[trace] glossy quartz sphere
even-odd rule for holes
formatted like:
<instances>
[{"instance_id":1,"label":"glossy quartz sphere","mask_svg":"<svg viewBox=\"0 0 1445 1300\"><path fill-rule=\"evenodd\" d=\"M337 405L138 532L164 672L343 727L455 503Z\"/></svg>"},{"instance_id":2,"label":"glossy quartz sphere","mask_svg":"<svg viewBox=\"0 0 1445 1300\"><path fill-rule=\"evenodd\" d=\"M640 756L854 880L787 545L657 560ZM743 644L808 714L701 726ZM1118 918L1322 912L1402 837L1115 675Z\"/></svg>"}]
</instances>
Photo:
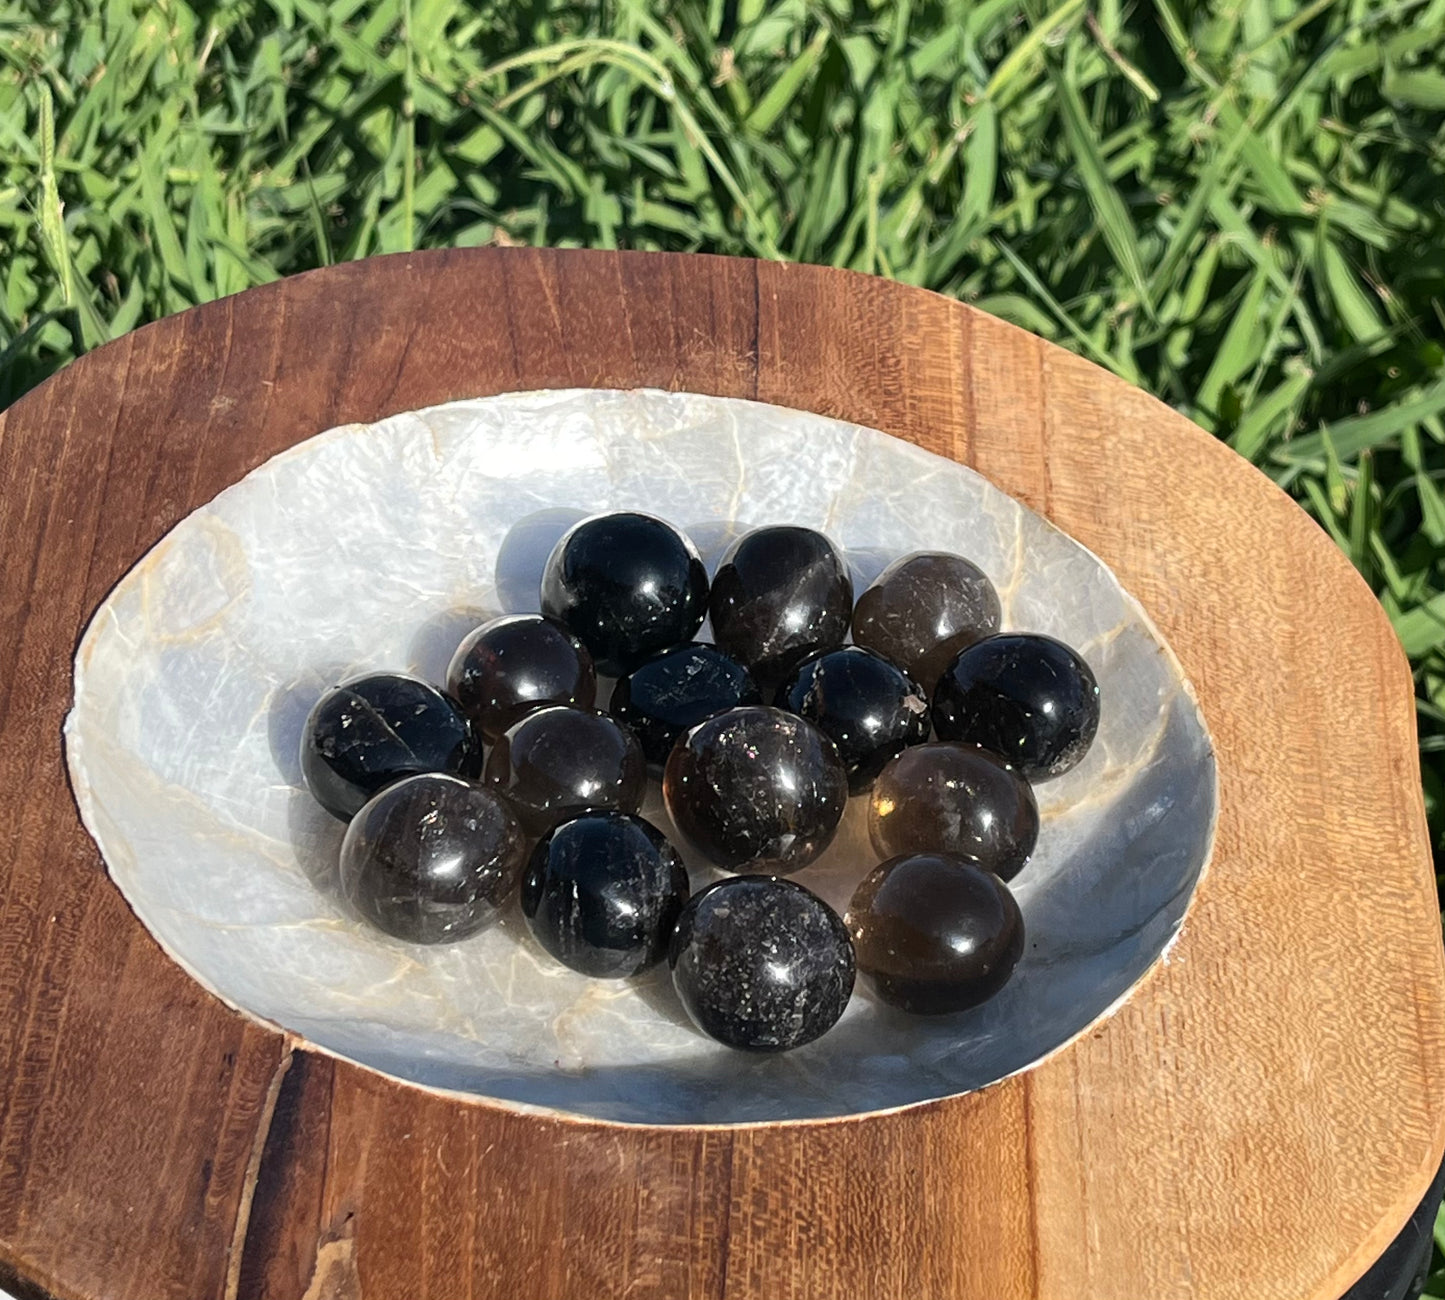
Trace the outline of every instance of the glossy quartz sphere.
<instances>
[{"instance_id":1,"label":"glossy quartz sphere","mask_svg":"<svg viewBox=\"0 0 1445 1300\"><path fill-rule=\"evenodd\" d=\"M673 936L669 958L675 988L689 1016L702 1032L731 1047L758 1052L781 1052L813 1041L834 1025L846 1008L855 980L855 958L847 932L837 914L821 899L793 881L751 876L723 880L701 891L684 908Z\"/></svg>"},{"instance_id":2,"label":"glossy quartz sphere","mask_svg":"<svg viewBox=\"0 0 1445 1300\"><path fill-rule=\"evenodd\" d=\"M700 626L707 610L708 586L705 568L695 548L683 534L662 520L641 513L621 512L591 517L576 524L558 541L546 564L541 584L541 611L565 624L588 646L598 671L611 676L622 675L658 651L691 639Z\"/></svg>"},{"instance_id":3,"label":"glossy quartz sphere","mask_svg":"<svg viewBox=\"0 0 1445 1300\"><path fill-rule=\"evenodd\" d=\"M589 709L595 702L596 676L591 657L579 639L560 623L539 614L516 614L491 620L468 634L455 653L448 669L447 688L489 743L536 705L554 703Z\"/></svg>"},{"instance_id":4,"label":"glossy quartz sphere","mask_svg":"<svg viewBox=\"0 0 1445 1300\"><path fill-rule=\"evenodd\" d=\"M730 871L787 875L816 860L834 838L847 801L847 777L835 745L809 722L777 708L743 707L720 714L694 727L679 740L666 764L663 787L666 805L680 835L707 861Z\"/></svg>"},{"instance_id":5,"label":"glossy quartz sphere","mask_svg":"<svg viewBox=\"0 0 1445 1300\"><path fill-rule=\"evenodd\" d=\"M560 822L592 810L638 811L645 791L646 765L640 746L629 730L601 713L557 705L532 710L499 737L487 757L483 779L508 797L529 834L540 835Z\"/></svg>"},{"instance_id":6,"label":"glossy quartz sphere","mask_svg":"<svg viewBox=\"0 0 1445 1300\"><path fill-rule=\"evenodd\" d=\"M399 781L372 798L352 820L344 837L340 858L340 882L343 895L356 912L384 932L407 941L432 945L464 938L493 921L516 886L526 859L526 840L519 822L503 798L480 786L444 774L423 774Z\"/></svg>"},{"instance_id":7,"label":"glossy quartz sphere","mask_svg":"<svg viewBox=\"0 0 1445 1300\"><path fill-rule=\"evenodd\" d=\"M1019 907L1007 885L991 873L946 853L922 853L889 859L868 875L855 890L845 920L854 945L859 969L869 977L880 999L905 1011L921 1014L939 1014L964 1010L987 1001L1004 987L1024 951L1024 926Z\"/></svg>"},{"instance_id":8,"label":"glossy quartz sphere","mask_svg":"<svg viewBox=\"0 0 1445 1300\"><path fill-rule=\"evenodd\" d=\"M1039 813L1030 784L995 755L974 746L948 742L931 742L904 750L884 768L873 788L869 808L869 837L880 858L937 851L955 855L1007 880L1018 874L1034 849L1039 831Z\"/></svg>"},{"instance_id":9,"label":"glossy quartz sphere","mask_svg":"<svg viewBox=\"0 0 1445 1300\"><path fill-rule=\"evenodd\" d=\"M534 936L553 957L575 970L592 977L621 978L638 974L666 956L676 921L689 895L688 875L677 854L662 833L640 817L617 813L586 814L557 826L536 846L524 875L521 890L521 907Z\"/></svg>"},{"instance_id":10,"label":"glossy quartz sphere","mask_svg":"<svg viewBox=\"0 0 1445 1300\"><path fill-rule=\"evenodd\" d=\"M351 818L374 793L404 777L426 772L444 772L465 777L478 775L483 749L473 727L455 701L425 682L405 675L378 673L352 679L326 692L313 707L305 725L301 745L301 768L308 788L321 805L342 821Z\"/></svg>"},{"instance_id":11,"label":"glossy quartz sphere","mask_svg":"<svg viewBox=\"0 0 1445 1300\"><path fill-rule=\"evenodd\" d=\"M759 689L745 667L713 646L691 642L660 653L616 682L608 711L634 731L650 764L661 769L678 738L687 730L707 718L731 708L762 703Z\"/></svg>"},{"instance_id":12,"label":"glossy quartz sphere","mask_svg":"<svg viewBox=\"0 0 1445 1300\"><path fill-rule=\"evenodd\" d=\"M1000 600L991 582L977 566L957 555L939 552L916 552L891 563L859 599L852 618L854 643L876 651L911 674L927 690L931 691L938 678L961 648L999 629L1001 614Z\"/></svg>"},{"instance_id":13,"label":"glossy quartz sphere","mask_svg":"<svg viewBox=\"0 0 1445 1300\"><path fill-rule=\"evenodd\" d=\"M801 526L775 526L756 529L739 538L726 552L714 577L709 607L716 644L747 666L762 685L773 685L809 655L841 645L847 633L852 611L852 585L848 567L840 553L823 534Z\"/></svg>"},{"instance_id":14,"label":"glossy quartz sphere","mask_svg":"<svg viewBox=\"0 0 1445 1300\"><path fill-rule=\"evenodd\" d=\"M886 659L862 647L845 646L805 661L780 687L776 702L813 723L836 744L848 775L850 793L858 794L870 788L885 764L905 747L926 741L930 728L927 698L917 683Z\"/></svg>"},{"instance_id":15,"label":"glossy quartz sphere","mask_svg":"<svg viewBox=\"0 0 1445 1300\"><path fill-rule=\"evenodd\" d=\"M1062 775L1082 759L1097 732L1100 710L1098 685L1086 662L1071 648L1058 640L1042 635L1009 633L986 638L960 652L939 680L933 695L933 720L939 738L971 742L1001 755L1031 781Z\"/></svg>"}]
</instances>

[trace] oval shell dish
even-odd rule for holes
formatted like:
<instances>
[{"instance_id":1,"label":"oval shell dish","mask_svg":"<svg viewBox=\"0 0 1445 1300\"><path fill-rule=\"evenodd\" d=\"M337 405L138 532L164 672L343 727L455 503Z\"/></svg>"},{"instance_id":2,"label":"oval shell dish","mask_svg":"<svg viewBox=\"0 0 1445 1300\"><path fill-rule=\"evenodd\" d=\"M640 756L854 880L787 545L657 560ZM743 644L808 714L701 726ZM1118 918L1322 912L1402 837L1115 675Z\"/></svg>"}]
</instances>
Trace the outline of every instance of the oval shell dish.
<instances>
[{"instance_id":1,"label":"oval shell dish","mask_svg":"<svg viewBox=\"0 0 1445 1300\"><path fill-rule=\"evenodd\" d=\"M83 819L131 907L172 957L223 1000L346 1058L423 1085L624 1122L678 1124L793 1120L883 1110L975 1089L1039 1062L1115 1007L1172 942L1212 848L1217 781L1210 739L1176 659L1140 607L1095 555L969 469L872 429L773 405L689 394L581 389L501 395L329 430L276 456L182 521L120 582L96 614L78 650L66 753ZM662 971L635 982L590 981L549 961L514 919L454 946L412 948L369 930L342 911L330 877L341 830L302 789L296 755L302 721L321 689L367 669L410 670L439 683L453 648L479 620L535 606L542 562L560 532L587 512L624 508L655 512L689 531L711 569L730 540L748 526L787 521L823 529L847 550L859 592L891 559L917 548L954 550L980 565L1000 589L1004 627L1056 635L1081 650L1100 681L1103 720L1094 748L1076 770L1037 788L1044 825L1035 857L1013 884L1025 916L1029 945L1011 984L982 1009L939 1019L907 1018L875 1002L862 985L839 1026L812 1046L779 1058L742 1056L702 1038L685 1022ZM873 862L860 799L854 799L835 845L797 878L840 909ZM655 790L645 813L670 832ZM712 874L694 863L694 889Z\"/></svg>"}]
</instances>

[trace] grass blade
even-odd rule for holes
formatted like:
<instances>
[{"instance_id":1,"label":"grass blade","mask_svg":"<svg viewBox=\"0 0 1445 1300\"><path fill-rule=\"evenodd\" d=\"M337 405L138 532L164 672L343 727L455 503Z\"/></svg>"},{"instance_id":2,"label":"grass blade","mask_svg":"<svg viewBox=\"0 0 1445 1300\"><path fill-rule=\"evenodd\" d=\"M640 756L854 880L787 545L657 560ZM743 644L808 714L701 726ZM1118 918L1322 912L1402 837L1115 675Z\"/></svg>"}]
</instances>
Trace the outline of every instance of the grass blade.
<instances>
[{"instance_id":1,"label":"grass blade","mask_svg":"<svg viewBox=\"0 0 1445 1300\"><path fill-rule=\"evenodd\" d=\"M1317 462L1324 453L1327 438L1341 457L1348 457L1368 448L1379 447L1425 419L1445 412L1445 378L1419 395L1372 413L1340 420L1318 433L1295 439L1281 447L1275 457L1282 463L1302 464Z\"/></svg>"},{"instance_id":2,"label":"grass blade","mask_svg":"<svg viewBox=\"0 0 1445 1300\"><path fill-rule=\"evenodd\" d=\"M1088 194L1104 240L1135 291L1139 303L1150 316L1154 315L1153 298L1145 277L1139 253L1136 233L1124 202L1109 178L1095 138L1088 123L1082 102L1070 78L1057 75L1054 80L1061 120L1073 154L1080 179Z\"/></svg>"},{"instance_id":3,"label":"grass blade","mask_svg":"<svg viewBox=\"0 0 1445 1300\"><path fill-rule=\"evenodd\" d=\"M765 134L772 129L778 119L791 104L820 61L829 43L830 33L826 27L821 27L797 58L788 65L754 106L744 122L747 129L759 135Z\"/></svg>"}]
</instances>

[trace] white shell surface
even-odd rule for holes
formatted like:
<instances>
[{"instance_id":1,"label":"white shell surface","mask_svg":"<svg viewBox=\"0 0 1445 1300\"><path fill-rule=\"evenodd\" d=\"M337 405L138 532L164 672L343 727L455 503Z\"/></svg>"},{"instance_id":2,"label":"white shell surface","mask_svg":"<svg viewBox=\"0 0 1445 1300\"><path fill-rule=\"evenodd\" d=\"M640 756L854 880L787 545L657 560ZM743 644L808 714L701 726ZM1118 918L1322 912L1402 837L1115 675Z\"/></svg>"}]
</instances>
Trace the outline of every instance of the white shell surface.
<instances>
[{"instance_id":1,"label":"white shell surface","mask_svg":"<svg viewBox=\"0 0 1445 1300\"><path fill-rule=\"evenodd\" d=\"M886 1109L975 1089L1036 1063L1118 1004L1175 937L1212 845L1217 786L1210 739L1176 660L1140 608L1097 557L969 469L880 432L813 414L747 401L653 391L571 390L500 395L333 429L276 456L177 525L117 586L94 616L78 651L66 753L82 817L133 910L175 960L224 1001L347 1058L423 1085L630 1123L725 1123L803 1119ZM820 1041L780 1057L741 1055L701 1037L684 1019L663 969L634 982L593 981L553 964L517 917L462 943L425 949L387 939L346 914L331 885L342 826L316 807L302 785L297 751L304 717L324 687L362 670L407 670L440 683L453 648L475 624L499 613L535 609L541 564L561 531L585 513L636 508L665 517L692 535L712 570L729 540L749 527L786 521L822 529L848 551L859 593L891 559L917 549L952 550L978 563L1000 589L1006 629L1046 632L1079 648L1101 684L1102 722L1094 747L1074 771L1036 788L1044 823L1035 857L1013 883L1029 932L1025 956L1004 993L972 1013L912 1019L875 1001L862 979L842 1022ZM838 839L819 863L794 876L842 911L855 884L876 862L866 836L865 799L852 800ZM655 788L644 813L671 832ZM715 874L693 863L694 890Z\"/></svg>"}]
</instances>

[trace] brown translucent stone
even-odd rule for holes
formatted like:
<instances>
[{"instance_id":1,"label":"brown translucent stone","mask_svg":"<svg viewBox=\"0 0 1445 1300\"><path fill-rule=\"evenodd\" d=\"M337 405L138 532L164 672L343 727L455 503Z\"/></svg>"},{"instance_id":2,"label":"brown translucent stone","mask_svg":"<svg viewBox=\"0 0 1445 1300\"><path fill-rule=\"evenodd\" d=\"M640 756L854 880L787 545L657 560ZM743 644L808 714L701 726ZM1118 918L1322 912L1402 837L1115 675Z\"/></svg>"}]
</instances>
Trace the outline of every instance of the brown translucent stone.
<instances>
[{"instance_id":1,"label":"brown translucent stone","mask_svg":"<svg viewBox=\"0 0 1445 1300\"><path fill-rule=\"evenodd\" d=\"M929 692L955 655L968 644L999 629L1001 614L1000 600L992 584L978 567L959 556L940 552L916 552L893 562L859 598L853 616L853 642L884 656L911 675Z\"/></svg>"},{"instance_id":2,"label":"brown translucent stone","mask_svg":"<svg viewBox=\"0 0 1445 1300\"><path fill-rule=\"evenodd\" d=\"M1007 982L1024 950L1024 926L1019 907L1007 885L993 874L949 854L927 853L892 858L871 872L855 890L844 921L854 944L857 964L883 1000L908 1012L940 1015L975 1007L998 993Z\"/></svg>"},{"instance_id":3,"label":"brown translucent stone","mask_svg":"<svg viewBox=\"0 0 1445 1300\"><path fill-rule=\"evenodd\" d=\"M540 704L555 703L590 709L595 700L596 676L589 652L563 624L539 614L521 614L499 617L477 628L462 642L449 665L447 688L490 743L522 716Z\"/></svg>"},{"instance_id":4,"label":"brown translucent stone","mask_svg":"<svg viewBox=\"0 0 1445 1300\"><path fill-rule=\"evenodd\" d=\"M1028 860L1038 837L1039 815L1030 783L995 755L970 744L933 742L904 749L882 770L871 794L868 831L876 852L885 859L904 854L940 852L951 853L1009 880L1019 872Z\"/></svg>"},{"instance_id":5,"label":"brown translucent stone","mask_svg":"<svg viewBox=\"0 0 1445 1300\"><path fill-rule=\"evenodd\" d=\"M384 932L409 942L435 944L466 938L494 920L515 888L527 856L523 830L505 800L492 791L446 774L430 773L410 777L381 791L358 812L347 829L340 856L340 880L343 894L355 911Z\"/></svg>"},{"instance_id":6,"label":"brown translucent stone","mask_svg":"<svg viewBox=\"0 0 1445 1300\"><path fill-rule=\"evenodd\" d=\"M709 608L716 645L744 665L761 685L773 685L810 655L841 645L848 631L853 602L851 575L841 554L826 536L812 529L788 524L755 529L736 540L724 555L712 583Z\"/></svg>"},{"instance_id":7,"label":"brown translucent stone","mask_svg":"<svg viewBox=\"0 0 1445 1300\"><path fill-rule=\"evenodd\" d=\"M557 705L536 709L511 726L498 740L486 758L484 781L507 796L529 834L540 835L559 823L585 812L601 810L635 813L639 810L646 786L646 762L638 742L627 728L600 713Z\"/></svg>"},{"instance_id":8,"label":"brown translucent stone","mask_svg":"<svg viewBox=\"0 0 1445 1300\"><path fill-rule=\"evenodd\" d=\"M664 769L664 792L667 808L681 836L712 864L732 871L787 875L813 862L834 838L847 801L849 782L835 743L805 719L776 708L744 707L724 712L694 727L679 740Z\"/></svg>"}]
</instances>

